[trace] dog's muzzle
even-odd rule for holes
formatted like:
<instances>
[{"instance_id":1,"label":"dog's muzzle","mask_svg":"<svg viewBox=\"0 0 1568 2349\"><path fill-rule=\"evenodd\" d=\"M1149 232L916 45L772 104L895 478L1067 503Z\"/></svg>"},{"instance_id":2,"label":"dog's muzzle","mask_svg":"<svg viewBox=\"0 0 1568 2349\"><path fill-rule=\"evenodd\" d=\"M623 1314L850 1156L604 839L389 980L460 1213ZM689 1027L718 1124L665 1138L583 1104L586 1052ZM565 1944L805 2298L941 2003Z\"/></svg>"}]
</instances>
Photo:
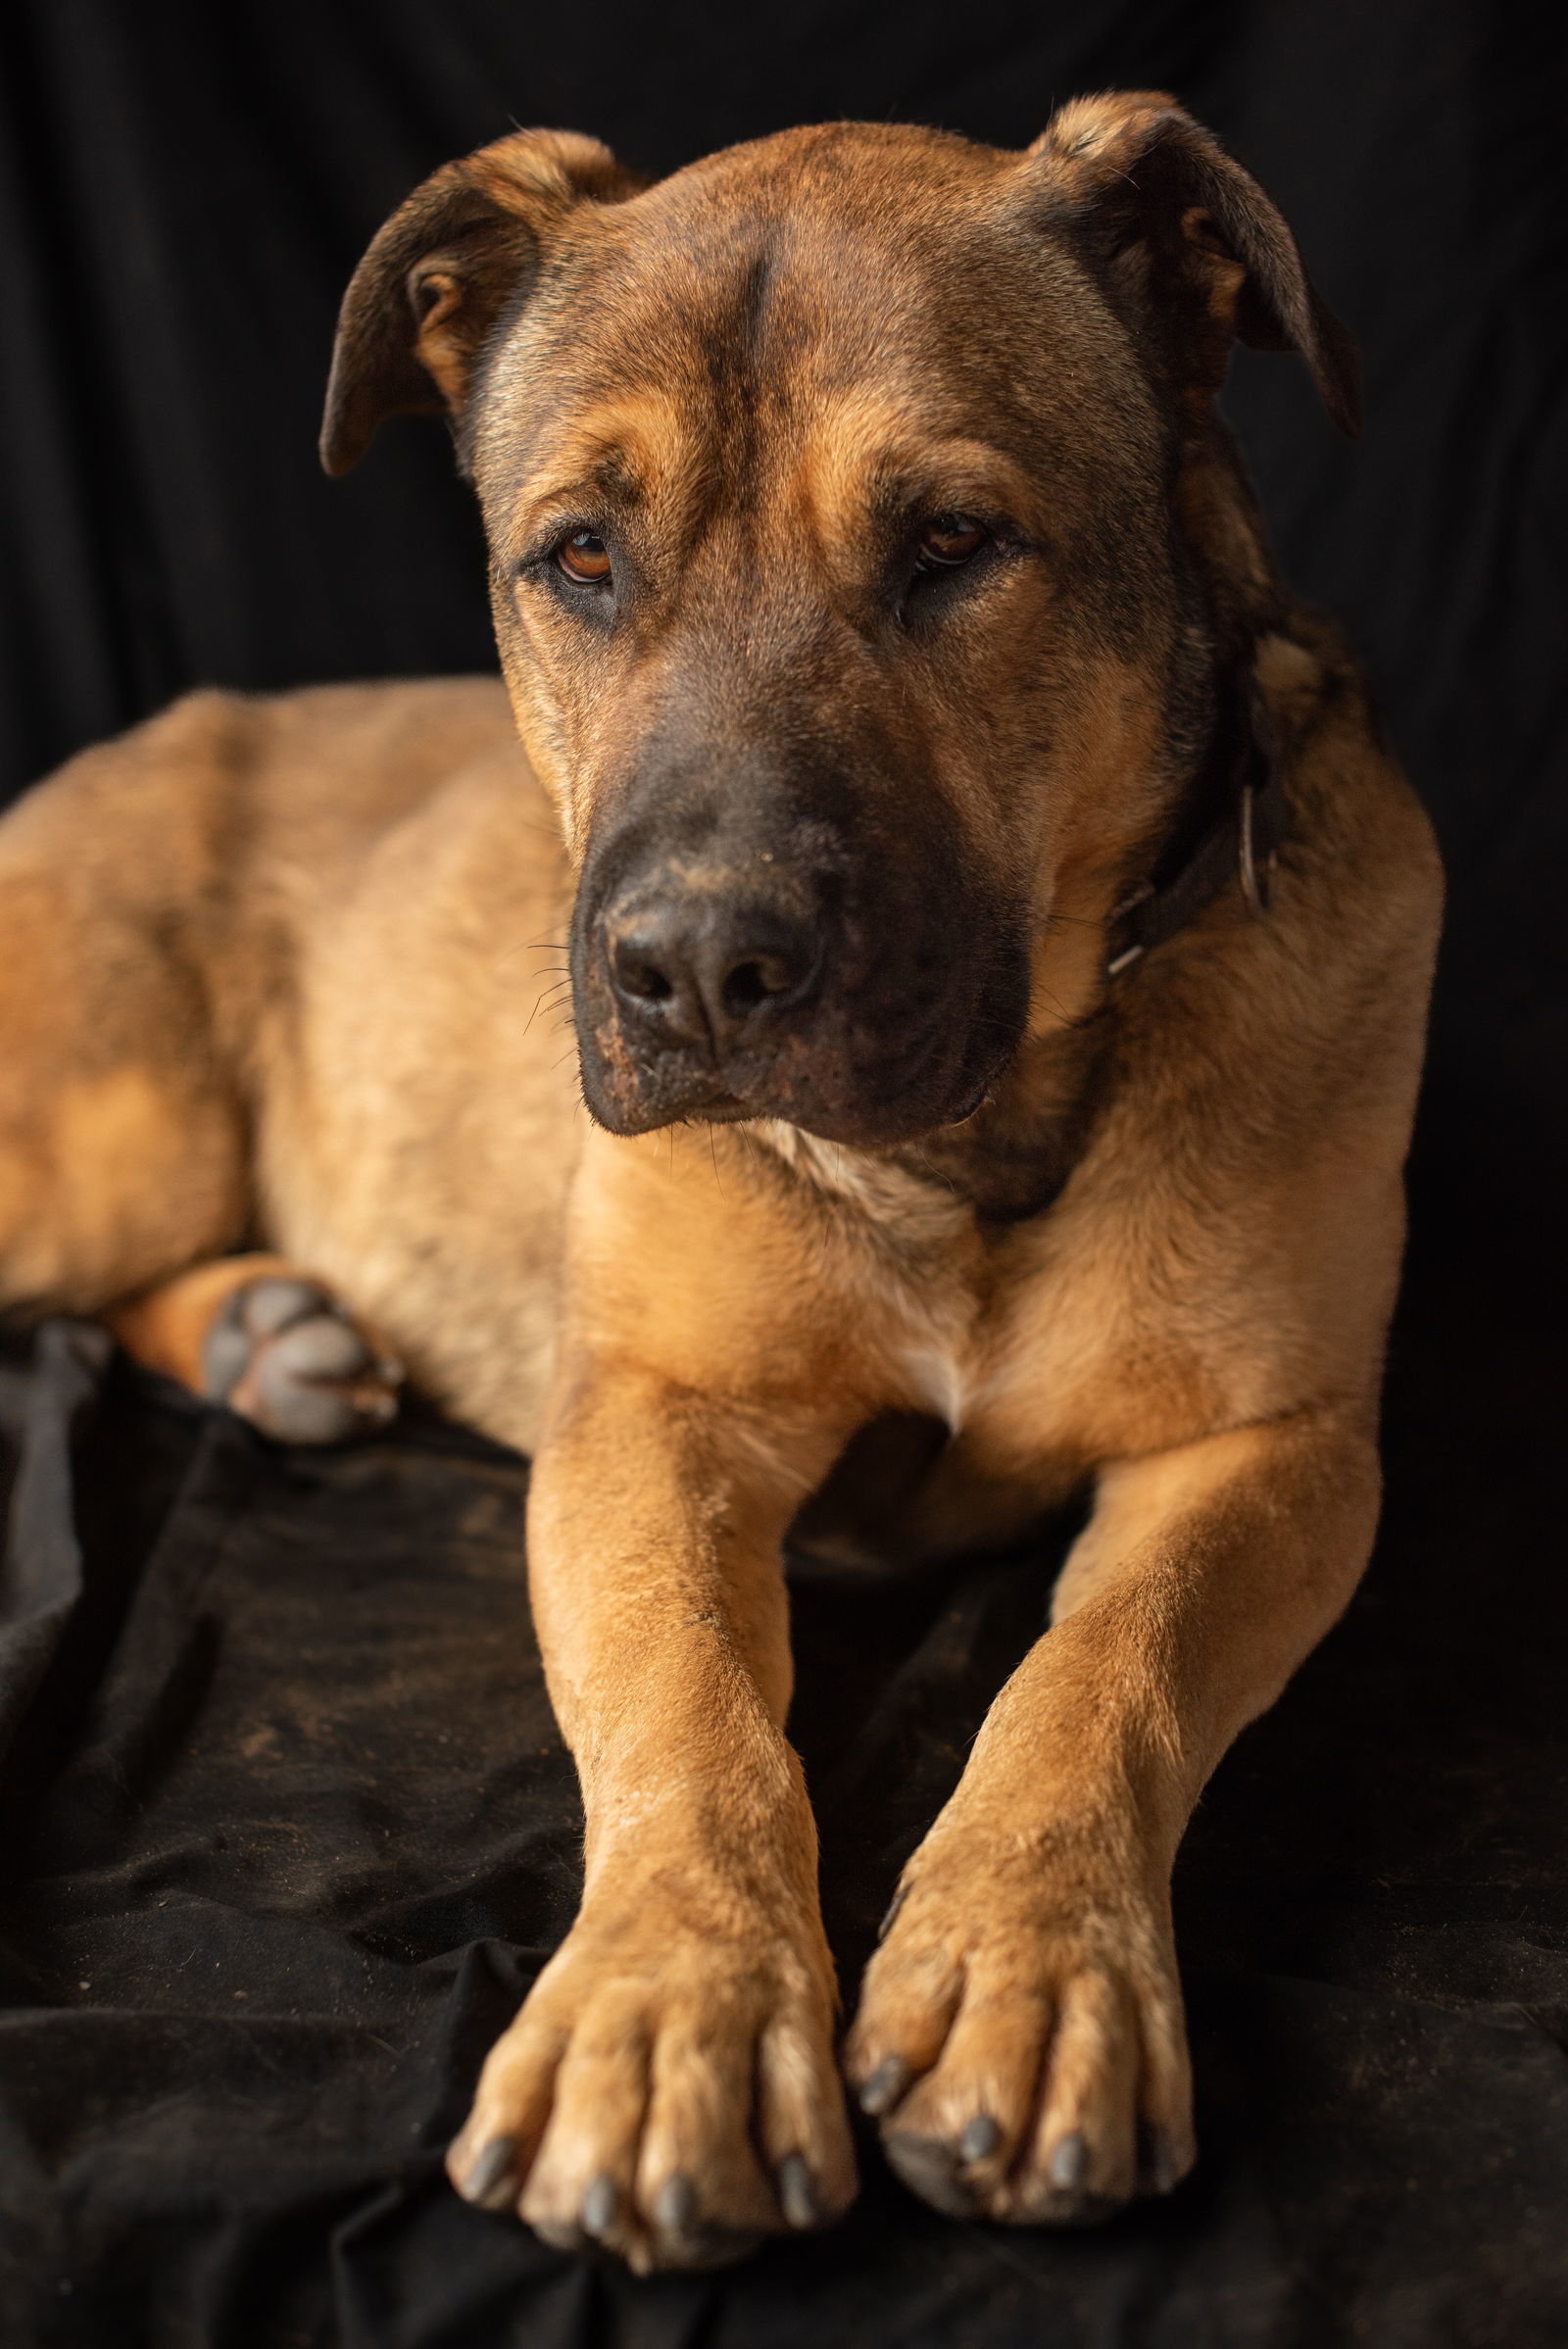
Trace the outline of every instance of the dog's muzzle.
<instances>
[{"instance_id":1,"label":"dog's muzzle","mask_svg":"<svg viewBox=\"0 0 1568 2349\"><path fill-rule=\"evenodd\" d=\"M630 1134L690 1117L722 1121L813 1108L823 1079L834 1091L838 1053L828 1034L836 1025L823 998L844 967L843 925L833 902L832 877L804 875L783 858L769 887L770 858L759 855L727 869L710 857L673 859L630 875L588 920L574 924L573 980L585 1097L595 1115L612 1130Z\"/></svg>"},{"instance_id":2,"label":"dog's muzzle","mask_svg":"<svg viewBox=\"0 0 1568 2349\"><path fill-rule=\"evenodd\" d=\"M826 915L696 887L615 906L605 919L603 953L622 1033L642 1051L709 1052L719 1070L734 1058L777 1044L807 1019L816 999L827 954Z\"/></svg>"},{"instance_id":3,"label":"dog's muzzle","mask_svg":"<svg viewBox=\"0 0 1568 2349\"><path fill-rule=\"evenodd\" d=\"M803 760L762 746L726 761L705 750L676 759L645 752L584 860L571 925L571 975L584 1101L610 1131L632 1136L682 1120L782 1119L830 1140L870 1145L904 1142L970 1112L1016 1045L1027 1009L1027 929L1019 908L1002 905L970 869L954 818L936 795L875 758Z\"/></svg>"},{"instance_id":4,"label":"dog's muzzle","mask_svg":"<svg viewBox=\"0 0 1568 2349\"><path fill-rule=\"evenodd\" d=\"M870 1145L903 1142L970 1113L1017 1043L1027 1003L1027 958L1008 934L994 932L995 953L965 952L963 923L944 925L881 907L856 908L832 875L791 882L789 895L763 893L750 873L725 886L710 872L640 882L574 923L573 985L584 1098L594 1117L612 1131L631 1135L682 1120L784 1119L830 1140Z\"/></svg>"}]
</instances>

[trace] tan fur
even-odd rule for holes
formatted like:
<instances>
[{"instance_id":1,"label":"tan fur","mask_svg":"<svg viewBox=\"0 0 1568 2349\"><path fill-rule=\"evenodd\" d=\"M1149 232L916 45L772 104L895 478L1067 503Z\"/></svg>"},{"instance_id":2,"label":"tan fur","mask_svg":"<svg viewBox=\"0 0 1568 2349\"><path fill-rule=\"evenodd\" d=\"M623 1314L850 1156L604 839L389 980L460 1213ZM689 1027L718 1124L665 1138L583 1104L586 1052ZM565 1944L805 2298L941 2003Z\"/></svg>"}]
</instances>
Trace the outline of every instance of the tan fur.
<instances>
[{"instance_id":1,"label":"tan fur","mask_svg":"<svg viewBox=\"0 0 1568 2349\"><path fill-rule=\"evenodd\" d=\"M1377 1509L1376 1396L1402 1235L1401 1184L1441 887L1431 838L1334 631L1291 606L1209 404L1236 319L1297 344L1343 414L1354 372L1265 200L1165 99L1079 101L1023 159L918 132L829 126L734 151L642 194L593 143L532 133L447 169L383 230L348 299L325 447L340 469L386 413L448 396L486 509L506 680L337 688L260 702L207 694L69 767L0 825L0 1302L107 1311L145 1356L191 1379L232 1271L203 1261L249 1240L327 1280L442 1403L536 1456L530 1509L532 1599L555 1706L583 1780L587 1870L582 1916L486 2067L452 2175L567 2244L595 2235L641 2267L704 2264L781 2225L833 2216L853 2194L808 1803L783 1726L792 1682L780 1544L854 1438L887 1412L933 1414L951 1433L933 1467L875 1522L809 1538L909 1557L1019 1531L1084 1487L1095 1507L1057 1587L1054 1625L997 1699L955 1798L910 1862L845 2054L906 2177L942 2207L1026 2221L1080 2219L1176 2179L1192 2160L1190 2089L1166 1893L1176 1842L1208 1771L1345 1604L1367 1555ZM915 1137L860 1146L769 1113L617 1137L582 1110L564 963L573 891L673 710L715 768L808 717L899 831L930 814L988 889L1026 905L1028 1013L979 1110ZM1109 925L1179 806L1214 661L1250 646L1284 756L1293 821L1265 920L1232 888L1107 989ZM866 581L888 497L1016 516L1023 551L924 635L885 627ZM622 625L585 634L527 554L539 530L595 498L617 516L642 583ZM730 283L748 220L788 223L746 312ZM1146 203L1149 219L1100 249L1050 226ZM606 1098L636 1104L637 1057L605 1029ZM723 892L727 868L687 857L681 886ZM535 291L486 344L519 271Z\"/></svg>"},{"instance_id":2,"label":"tan fur","mask_svg":"<svg viewBox=\"0 0 1568 2349\"><path fill-rule=\"evenodd\" d=\"M285 1258L255 1251L216 1259L142 1293L104 1316L121 1344L144 1365L200 1394L206 1387L204 1348L217 1317L236 1291L269 1274L287 1275L295 1269Z\"/></svg>"}]
</instances>

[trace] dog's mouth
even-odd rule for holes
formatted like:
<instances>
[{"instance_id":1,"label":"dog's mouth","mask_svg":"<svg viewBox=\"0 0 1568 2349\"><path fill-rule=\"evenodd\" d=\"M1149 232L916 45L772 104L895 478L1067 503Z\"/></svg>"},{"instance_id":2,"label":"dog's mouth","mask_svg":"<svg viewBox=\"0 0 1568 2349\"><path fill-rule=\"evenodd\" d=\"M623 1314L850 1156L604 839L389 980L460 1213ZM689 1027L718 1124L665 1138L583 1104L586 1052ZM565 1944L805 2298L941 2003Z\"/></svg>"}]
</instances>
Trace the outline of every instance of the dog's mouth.
<instances>
[{"instance_id":1,"label":"dog's mouth","mask_svg":"<svg viewBox=\"0 0 1568 2349\"><path fill-rule=\"evenodd\" d=\"M977 872L950 809L900 770L897 792L866 761L827 764L781 784L771 769L730 798L645 775L585 861L572 917L570 965L583 1099L595 1120L627 1137L684 1121L778 1120L834 1143L896 1148L970 1115L1016 1051L1028 1017L1029 908Z\"/></svg>"},{"instance_id":2,"label":"dog's mouth","mask_svg":"<svg viewBox=\"0 0 1568 2349\"><path fill-rule=\"evenodd\" d=\"M917 1003L904 1012L880 1000L872 1006L825 990L809 1007L744 1041L711 1036L665 1044L636 1033L602 988L581 990L575 1013L583 1097L593 1118L611 1132L630 1136L685 1121L724 1124L763 1118L784 1121L826 1141L857 1147L896 1147L961 1121L978 1108L1014 1053L1024 1031L1028 995L1026 955L1017 949L987 957L989 967L966 974L934 1005Z\"/></svg>"}]
</instances>

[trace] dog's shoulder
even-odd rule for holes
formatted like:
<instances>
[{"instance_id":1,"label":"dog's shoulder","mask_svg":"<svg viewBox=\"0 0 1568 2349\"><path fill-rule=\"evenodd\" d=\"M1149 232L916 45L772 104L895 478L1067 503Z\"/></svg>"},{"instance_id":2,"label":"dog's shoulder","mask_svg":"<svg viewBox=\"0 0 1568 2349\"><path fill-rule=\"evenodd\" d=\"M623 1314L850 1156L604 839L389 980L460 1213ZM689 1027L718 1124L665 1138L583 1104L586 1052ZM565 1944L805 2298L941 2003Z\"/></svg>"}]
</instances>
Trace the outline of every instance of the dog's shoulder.
<instances>
[{"instance_id":1,"label":"dog's shoulder","mask_svg":"<svg viewBox=\"0 0 1568 2349\"><path fill-rule=\"evenodd\" d=\"M1397 1069L1400 1082L1417 1065L1443 899L1442 866L1431 822L1383 731L1365 671L1334 622L1303 609L1258 643L1255 673L1272 720L1288 810L1285 836L1263 880L1265 905L1250 907L1240 885L1227 888L1109 997L1105 1017L1123 1040L1125 1064L1149 1082L1154 1054L1166 1070L1220 1065L1254 1100L1274 1067L1292 1088L1339 1065ZM1228 1065L1235 1054L1253 1072L1249 1082Z\"/></svg>"},{"instance_id":2,"label":"dog's shoulder","mask_svg":"<svg viewBox=\"0 0 1568 2349\"><path fill-rule=\"evenodd\" d=\"M1371 681L1340 626L1324 613L1298 606L1283 628L1261 639L1257 653L1257 677L1279 732L1294 817L1292 861L1320 868L1348 914L1361 912L1364 894L1423 917L1434 934L1443 908L1443 875L1434 827L1383 728Z\"/></svg>"},{"instance_id":3,"label":"dog's shoulder","mask_svg":"<svg viewBox=\"0 0 1568 2349\"><path fill-rule=\"evenodd\" d=\"M46 864L54 874L70 873L108 908L146 901L168 906L246 888L270 861L318 869L344 848L358 850L477 759L502 757L522 763L501 680L482 676L316 686L272 695L211 688L195 690L120 736L85 749L24 796L0 825L0 864Z\"/></svg>"},{"instance_id":4,"label":"dog's shoulder","mask_svg":"<svg viewBox=\"0 0 1568 2349\"><path fill-rule=\"evenodd\" d=\"M481 676L323 685L248 703L249 739L229 784L233 856L266 862L281 857L292 867L320 869L344 854L358 856L477 763L524 767L505 692L499 679Z\"/></svg>"}]
</instances>

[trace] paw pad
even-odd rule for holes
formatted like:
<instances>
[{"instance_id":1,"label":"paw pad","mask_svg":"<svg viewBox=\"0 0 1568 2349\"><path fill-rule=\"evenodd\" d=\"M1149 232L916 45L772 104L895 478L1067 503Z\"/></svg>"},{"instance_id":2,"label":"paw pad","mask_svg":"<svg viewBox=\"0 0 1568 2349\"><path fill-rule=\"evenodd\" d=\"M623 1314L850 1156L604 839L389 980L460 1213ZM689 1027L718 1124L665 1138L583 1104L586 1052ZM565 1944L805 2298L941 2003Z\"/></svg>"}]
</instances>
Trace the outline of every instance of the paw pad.
<instances>
[{"instance_id":1,"label":"paw pad","mask_svg":"<svg viewBox=\"0 0 1568 2349\"><path fill-rule=\"evenodd\" d=\"M278 1274L260 1277L232 1291L209 1331L203 1350L204 1392L210 1399L223 1402L276 1441L307 1444L336 1444L382 1426L396 1414L401 1366L378 1357L324 1286L304 1277Z\"/></svg>"}]
</instances>

